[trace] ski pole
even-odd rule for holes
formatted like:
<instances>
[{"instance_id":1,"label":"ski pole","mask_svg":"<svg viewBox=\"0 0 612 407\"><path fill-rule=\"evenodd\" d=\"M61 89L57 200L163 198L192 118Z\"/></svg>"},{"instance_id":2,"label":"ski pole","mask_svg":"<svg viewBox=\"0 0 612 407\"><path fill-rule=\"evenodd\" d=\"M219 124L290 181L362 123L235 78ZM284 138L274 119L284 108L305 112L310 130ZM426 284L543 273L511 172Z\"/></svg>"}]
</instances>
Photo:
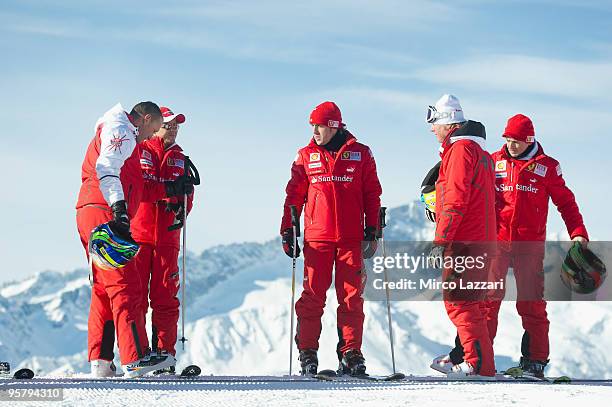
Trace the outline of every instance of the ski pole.
<instances>
[{"instance_id":1,"label":"ski pole","mask_svg":"<svg viewBox=\"0 0 612 407\"><path fill-rule=\"evenodd\" d=\"M290 205L291 218L293 233L293 245L292 268L292 282L291 289L292 293L290 315L290 341L289 364L289 378L292 374L293 334L294 328L294 314L295 292L295 276L296 270L297 248L297 239L300 235L300 231L299 218L297 212L296 206Z\"/></svg>"},{"instance_id":2,"label":"ski pole","mask_svg":"<svg viewBox=\"0 0 612 407\"><path fill-rule=\"evenodd\" d=\"M185 351L185 343L187 340L185 337L185 295L186 273L186 245L187 223L186 219L187 217L187 192L184 196L183 207L183 213L182 246L182 268L181 297L181 334L182 350Z\"/></svg>"},{"instance_id":3,"label":"ski pole","mask_svg":"<svg viewBox=\"0 0 612 407\"><path fill-rule=\"evenodd\" d=\"M186 264L187 220L187 204L188 194L185 192L183 199L182 241L182 267L181 298L181 334L182 350L184 351L185 347L185 343L187 340L185 337L185 297L186 275ZM194 185L200 185L200 180L199 173L191 161L188 156L184 156L184 172L183 176L187 179L190 179ZM193 176L190 174L193 170Z\"/></svg>"},{"instance_id":4,"label":"ski pole","mask_svg":"<svg viewBox=\"0 0 612 407\"><path fill-rule=\"evenodd\" d=\"M385 261L383 261L383 270L385 283L386 293L386 302L388 318L389 334L393 372L395 375L396 371L394 352L394 346L392 326L391 312L390 307L390 297L388 285L388 278L387 271L385 265ZM379 211L379 223L378 236L381 242L382 248L383 259L386 259L386 252L383 229L386 227L386 207L381 207Z\"/></svg>"}]
</instances>

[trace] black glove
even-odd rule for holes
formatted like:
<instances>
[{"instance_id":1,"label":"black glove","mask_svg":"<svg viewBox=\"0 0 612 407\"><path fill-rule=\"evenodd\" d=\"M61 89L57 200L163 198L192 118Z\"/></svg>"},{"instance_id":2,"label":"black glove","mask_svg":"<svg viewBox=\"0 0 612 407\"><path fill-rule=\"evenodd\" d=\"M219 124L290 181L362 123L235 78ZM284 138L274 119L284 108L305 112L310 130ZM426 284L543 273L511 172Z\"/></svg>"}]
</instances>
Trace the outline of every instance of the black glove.
<instances>
[{"instance_id":1,"label":"black glove","mask_svg":"<svg viewBox=\"0 0 612 407\"><path fill-rule=\"evenodd\" d=\"M194 192L194 188L193 179L189 177L182 176L173 181L168 181L164 182L166 193L168 197L190 195Z\"/></svg>"},{"instance_id":2,"label":"black glove","mask_svg":"<svg viewBox=\"0 0 612 407\"><path fill-rule=\"evenodd\" d=\"M286 228L282 233L282 239L283 249L287 256L293 258L294 254L294 236L292 228ZM296 258L300 256L301 251L300 250L299 243L296 239Z\"/></svg>"},{"instance_id":3,"label":"black glove","mask_svg":"<svg viewBox=\"0 0 612 407\"><path fill-rule=\"evenodd\" d=\"M425 208L426 217L432 222L436 223L436 216L435 212L430 211L428 208Z\"/></svg>"},{"instance_id":4,"label":"black glove","mask_svg":"<svg viewBox=\"0 0 612 407\"><path fill-rule=\"evenodd\" d=\"M111 205L111 209L113 214L113 219L108 222L109 226L114 233L123 238L128 240L132 240L130 229L130 221L129 217L127 213L127 206L125 200L119 200Z\"/></svg>"},{"instance_id":5,"label":"black glove","mask_svg":"<svg viewBox=\"0 0 612 407\"><path fill-rule=\"evenodd\" d=\"M175 216L177 220L182 221L184 220L184 209L183 202L178 202L174 203L168 202L166 205L166 211L169 212L171 211L175 213Z\"/></svg>"},{"instance_id":6,"label":"black glove","mask_svg":"<svg viewBox=\"0 0 612 407\"><path fill-rule=\"evenodd\" d=\"M377 249L377 240L376 236L377 228L374 226L367 226L364 230L364 237L362 245L362 251L364 259L368 259L372 257L375 253Z\"/></svg>"},{"instance_id":7,"label":"black glove","mask_svg":"<svg viewBox=\"0 0 612 407\"><path fill-rule=\"evenodd\" d=\"M442 268L444 261L444 256L445 246L441 245L433 245L427 257L427 266L434 268Z\"/></svg>"}]
</instances>

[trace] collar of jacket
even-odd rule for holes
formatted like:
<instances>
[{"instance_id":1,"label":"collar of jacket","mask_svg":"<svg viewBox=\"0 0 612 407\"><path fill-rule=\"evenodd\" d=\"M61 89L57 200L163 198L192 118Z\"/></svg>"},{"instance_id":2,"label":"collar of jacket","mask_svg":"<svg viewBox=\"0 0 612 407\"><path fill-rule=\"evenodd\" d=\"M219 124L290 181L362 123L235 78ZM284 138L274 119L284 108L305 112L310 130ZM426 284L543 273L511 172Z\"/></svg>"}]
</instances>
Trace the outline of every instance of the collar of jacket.
<instances>
[{"instance_id":1,"label":"collar of jacket","mask_svg":"<svg viewBox=\"0 0 612 407\"><path fill-rule=\"evenodd\" d=\"M540 157L544 155L543 149L540 143L536 141L537 148L533 148L531 152L525 156L521 158L512 157L509 153L505 144L502 147L500 151L505 159L511 160L524 161L529 161Z\"/></svg>"},{"instance_id":2,"label":"collar of jacket","mask_svg":"<svg viewBox=\"0 0 612 407\"><path fill-rule=\"evenodd\" d=\"M344 144L348 145L347 146L352 144L356 142L357 141L356 137L351 134L348 130L344 130L344 131L346 135L346 141ZM319 146L316 142L313 137L310 141L310 142L308 146L311 147L315 147L324 149L324 146Z\"/></svg>"},{"instance_id":3,"label":"collar of jacket","mask_svg":"<svg viewBox=\"0 0 612 407\"><path fill-rule=\"evenodd\" d=\"M164 151L176 150L177 151L183 151L183 150L178 144L174 143L173 144L169 146L164 148Z\"/></svg>"},{"instance_id":4,"label":"collar of jacket","mask_svg":"<svg viewBox=\"0 0 612 407\"><path fill-rule=\"evenodd\" d=\"M440 147L440 156L443 156L444 152L455 142L461 140L469 140L477 143L482 149L486 151L485 147L486 141L486 131L484 125L479 122L468 120L463 126L451 130L443 142Z\"/></svg>"}]
</instances>

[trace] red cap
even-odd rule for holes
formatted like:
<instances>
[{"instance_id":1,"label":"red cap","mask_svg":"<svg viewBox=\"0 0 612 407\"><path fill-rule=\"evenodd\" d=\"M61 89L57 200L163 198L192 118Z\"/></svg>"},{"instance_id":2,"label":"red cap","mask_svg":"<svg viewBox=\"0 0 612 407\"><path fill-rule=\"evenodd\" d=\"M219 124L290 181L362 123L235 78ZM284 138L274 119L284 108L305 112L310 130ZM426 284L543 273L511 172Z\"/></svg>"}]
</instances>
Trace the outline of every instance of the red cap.
<instances>
[{"instance_id":1,"label":"red cap","mask_svg":"<svg viewBox=\"0 0 612 407\"><path fill-rule=\"evenodd\" d=\"M503 134L503 137L508 137L517 140L526 142L531 143L535 141L535 131L532 122L530 118L526 116L521 114L517 114L509 119Z\"/></svg>"},{"instance_id":2,"label":"red cap","mask_svg":"<svg viewBox=\"0 0 612 407\"><path fill-rule=\"evenodd\" d=\"M314 125L315 124L324 126L332 128L339 128L345 126L342 122L342 118L340 110L334 102L327 101L320 104L311 112L310 117L310 124Z\"/></svg>"},{"instance_id":3,"label":"red cap","mask_svg":"<svg viewBox=\"0 0 612 407\"><path fill-rule=\"evenodd\" d=\"M160 107L160 110L162 114L164 123L167 123L175 119L178 124L181 124L185 122L185 116L182 114L174 114L170 108L166 107Z\"/></svg>"}]
</instances>

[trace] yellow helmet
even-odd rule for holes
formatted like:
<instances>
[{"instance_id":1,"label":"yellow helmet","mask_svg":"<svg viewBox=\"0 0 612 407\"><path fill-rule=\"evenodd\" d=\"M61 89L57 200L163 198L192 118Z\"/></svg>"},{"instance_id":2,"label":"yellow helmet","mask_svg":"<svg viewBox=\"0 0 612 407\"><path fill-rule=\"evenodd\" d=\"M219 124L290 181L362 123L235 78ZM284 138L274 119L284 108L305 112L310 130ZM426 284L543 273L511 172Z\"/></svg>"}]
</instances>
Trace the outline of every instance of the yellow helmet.
<instances>
[{"instance_id":1,"label":"yellow helmet","mask_svg":"<svg viewBox=\"0 0 612 407\"><path fill-rule=\"evenodd\" d=\"M426 210L427 215L430 220L435 221L435 216L431 216L436 212L435 208L436 204L436 190L435 185L439 175L439 169L442 162L438 162L427 174L424 179L421 186L421 201L425 204L427 211Z\"/></svg>"}]
</instances>

